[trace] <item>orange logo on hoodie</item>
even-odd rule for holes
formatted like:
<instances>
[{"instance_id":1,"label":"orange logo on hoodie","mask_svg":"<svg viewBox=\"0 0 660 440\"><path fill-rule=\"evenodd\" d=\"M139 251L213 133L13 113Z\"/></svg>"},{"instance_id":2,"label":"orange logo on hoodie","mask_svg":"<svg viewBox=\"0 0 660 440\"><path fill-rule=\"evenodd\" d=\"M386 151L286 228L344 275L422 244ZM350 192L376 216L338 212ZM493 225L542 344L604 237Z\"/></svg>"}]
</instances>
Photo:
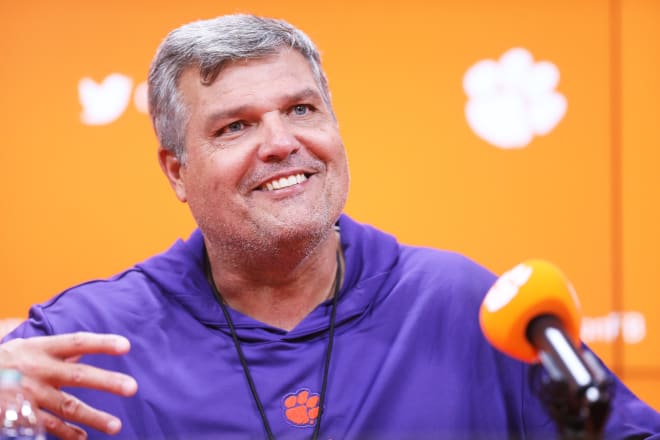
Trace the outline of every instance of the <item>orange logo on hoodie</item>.
<instances>
[{"instance_id":1,"label":"orange logo on hoodie","mask_svg":"<svg viewBox=\"0 0 660 440\"><path fill-rule=\"evenodd\" d=\"M294 425L302 427L307 426L313 426L318 418L319 410L319 402L320 398L318 394L312 393L306 389L302 389L294 393L290 394L285 397L283 402L285 415L287 420Z\"/></svg>"}]
</instances>

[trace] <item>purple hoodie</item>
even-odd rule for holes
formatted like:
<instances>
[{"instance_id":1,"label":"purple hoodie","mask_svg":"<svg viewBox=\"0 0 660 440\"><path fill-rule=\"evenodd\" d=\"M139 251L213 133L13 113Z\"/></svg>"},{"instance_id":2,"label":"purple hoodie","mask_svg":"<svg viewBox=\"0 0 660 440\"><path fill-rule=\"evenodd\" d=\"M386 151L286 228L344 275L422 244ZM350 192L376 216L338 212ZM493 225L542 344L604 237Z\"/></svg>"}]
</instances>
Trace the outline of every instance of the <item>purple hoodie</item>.
<instances>
[{"instance_id":1,"label":"purple hoodie","mask_svg":"<svg viewBox=\"0 0 660 440\"><path fill-rule=\"evenodd\" d=\"M477 319L482 298L495 279L495 275L456 253L400 245L393 237L343 216L339 222L346 265L345 278L339 294L334 341L319 439L518 439L557 438L556 428L530 387L530 376L536 369L496 352L483 337ZM131 340L132 350L125 356L88 355L80 361L133 375L140 385L137 394L129 399L85 388L67 390L89 404L121 417L124 428L113 438L90 429L90 439L265 439L266 434L220 307L205 276L203 236L196 230L187 241L177 241L169 250L107 280L90 281L67 290L45 303L31 308L29 320L7 337L11 338L84 331L122 334ZM229 308L257 391L276 439L310 439L317 416L332 300L320 304L297 327L288 332L257 321ZM616 379L607 439L660 433L660 415L639 400Z\"/></svg>"}]
</instances>

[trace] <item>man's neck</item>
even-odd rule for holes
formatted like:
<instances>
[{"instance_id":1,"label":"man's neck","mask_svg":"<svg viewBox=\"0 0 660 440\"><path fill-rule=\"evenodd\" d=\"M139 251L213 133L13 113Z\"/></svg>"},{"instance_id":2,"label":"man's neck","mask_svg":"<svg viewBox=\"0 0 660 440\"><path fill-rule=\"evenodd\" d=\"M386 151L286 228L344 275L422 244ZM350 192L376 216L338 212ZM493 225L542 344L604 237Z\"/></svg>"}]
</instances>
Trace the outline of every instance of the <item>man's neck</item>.
<instances>
[{"instance_id":1,"label":"man's neck","mask_svg":"<svg viewBox=\"0 0 660 440\"><path fill-rule=\"evenodd\" d=\"M288 331L300 323L313 309L332 295L335 282L339 283L343 280L335 280L337 269L337 252L342 252L338 232L331 232L310 254L297 256L291 251L286 256L278 255L247 258L243 255L232 258L224 252L214 257L213 249L209 249L209 259L214 282L222 300L231 307L257 320ZM244 260L249 264L235 264ZM254 261L262 261L261 265L255 265Z\"/></svg>"}]
</instances>

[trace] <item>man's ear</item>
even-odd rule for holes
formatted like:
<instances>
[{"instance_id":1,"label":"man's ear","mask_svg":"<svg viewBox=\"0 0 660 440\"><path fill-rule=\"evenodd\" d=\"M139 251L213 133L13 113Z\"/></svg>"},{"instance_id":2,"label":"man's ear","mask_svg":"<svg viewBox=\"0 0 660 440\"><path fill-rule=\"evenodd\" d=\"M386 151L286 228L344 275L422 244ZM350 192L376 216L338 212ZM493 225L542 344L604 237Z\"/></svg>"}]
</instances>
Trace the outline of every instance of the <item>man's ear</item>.
<instances>
[{"instance_id":1,"label":"man's ear","mask_svg":"<svg viewBox=\"0 0 660 440\"><path fill-rule=\"evenodd\" d=\"M185 183L182 177L182 172L183 166L180 160L176 157L175 153L161 146L158 150L158 157L161 168L165 174L177 197L182 202L186 202L187 198L185 188Z\"/></svg>"}]
</instances>

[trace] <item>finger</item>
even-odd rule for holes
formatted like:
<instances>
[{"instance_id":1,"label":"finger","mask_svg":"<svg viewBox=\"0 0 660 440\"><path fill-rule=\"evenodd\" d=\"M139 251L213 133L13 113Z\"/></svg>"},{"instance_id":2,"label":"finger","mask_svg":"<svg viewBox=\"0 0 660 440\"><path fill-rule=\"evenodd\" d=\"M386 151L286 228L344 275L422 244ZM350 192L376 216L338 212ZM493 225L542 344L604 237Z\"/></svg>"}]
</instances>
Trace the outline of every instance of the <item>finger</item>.
<instances>
[{"instance_id":1,"label":"finger","mask_svg":"<svg viewBox=\"0 0 660 440\"><path fill-rule=\"evenodd\" d=\"M86 332L71 333L50 336L34 337L24 341L47 352L54 356L61 358L70 358L86 354L108 354L115 355L127 353L130 349L130 343L128 339L120 335L110 334L101 334Z\"/></svg>"},{"instance_id":2,"label":"finger","mask_svg":"<svg viewBox=\"0 0 660 440\"><path fill-rule=\"evenodd\" d=\"M100 390L127 397L135 394L139 385L133 377L122 373L107 370L84 364L64 362L55 362L51 361L42 363L34 368L26 368L26 375L24 379L26 387L34 388L37 393L47 383L56 388L65 386L69 387L88 388Z\"/></svg>"},{"instance_id":3,"label":"finger","mask_svg":"<svg viewBox=\"0 0 660 440\"><path fill-rule=\"evenodd\" d=\"M49 387L43 391L38 401L40 407L49 411L50 413L47 419L51 424L51 429L69 433L76 428L73 426L63 421L69 421L78 424L84 425L105 433L112 435L117 433L121 428L121 420L110 414L92 407L88 405L71 394ZM82 431L79 427L77 431Z\"/></svg>"},{"instance_id":4,"label":"finger","mask_svg":"<svg viewBox=\"0 0 660 440\"><path fill-rule=\"evenodd\" d=\"M56 416L45 411L39 411L38 416L46 430L51 434L62 440L73 440L86 439L87 435L86 431L79 427L65 422Z\"/></svg>"}]
</instances>

